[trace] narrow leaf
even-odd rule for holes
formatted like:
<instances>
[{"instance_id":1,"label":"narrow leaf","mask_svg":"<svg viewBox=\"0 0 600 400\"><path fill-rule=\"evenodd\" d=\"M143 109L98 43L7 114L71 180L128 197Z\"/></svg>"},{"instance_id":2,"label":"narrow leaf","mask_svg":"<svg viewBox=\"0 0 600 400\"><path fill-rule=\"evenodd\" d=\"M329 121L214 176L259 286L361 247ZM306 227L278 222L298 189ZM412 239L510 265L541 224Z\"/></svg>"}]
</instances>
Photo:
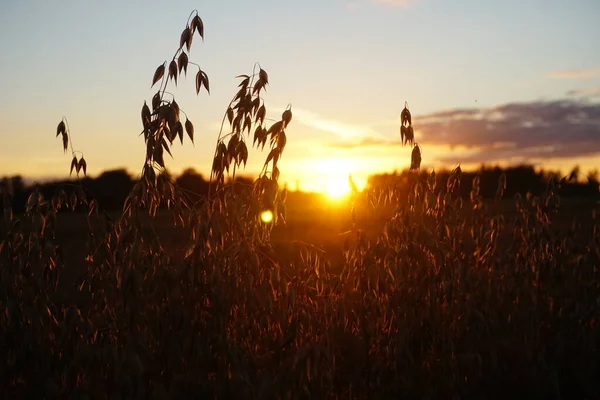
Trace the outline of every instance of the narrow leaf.
<instances>
[{"instance_id":1,"label":"narrow leaf","mask_svg":"<svg viewBox=\"0 0 600 400\"><path fill-rule=\"evenodd\" d=\"M186 27L181 34L180 39L180 48L187 44L192 33L190 27ZM188 46L188 50L189 52L189 48Z\"/></svg>"},{"instance_id":2,"label":"narrow leaf","mask_svg":"<svg viewBox=\"0 0 600 400\"><path fill-rule=\"evenodd\" d=\"M177 70L178 72L177 64L175 60L172 60L169 65L169 77L174 80L176 85L177 85Z\"/></svg>"},{"instance_id":3,"label":"narrow leaf","mask_svg":"<svg viewBox=\"0 0 600 400\"><path fill-rule=\"evenodd\" d=\"M154 74L153 81L151 87L155 85L157 81L158 81L164 76L165 68L165 63L161 64L156 70Z\"/></svg>"},{"instance_id":4,"label":"narrow leaf","mask_svg":"<svg viewBox=\"0 0 600 400\"><path fill-rule=\"evenodd\" d=\"M292 118L292 112L289 108L288 110L285 110L282 115L282 119L284 122L284 127L288 127L286 126L291 122Z\"/></svg>"},{"instance_id":5,"label":"narrow leaf","mask_svg":"<svg viewBox=\"0 0 600 400\"><path fill-rule=\"evenodd\" d=\"M173 114L175 118L176 121L179 121L180 117L180 110L179 106L174 99L171 103L171 108L174 114Z\"/></svg>"},{"instance_id":6,"label":"narrow leaf","mask_svg":"<svg viewBox=\"0 0 600 400\"><path fill-rule=\"evenodd\" d=\"M178 60L179 70L179 74L181 74L182 69L187 76L187 68L189 60L187 54L183 52L179 55Z\"/></svg>"},{"instance_id":7,"label":"narrow leaf","mask_svg":"<svg viewBox=\"0 0 600 400\"><path fill-rule=\"evenodd\" d=\"M192 19L191 25L195 31L197 31L203 40L204 40L204 27L202 19L197 15Z\"/></svg>"},{"instance_id":8,"label":"narrow leaf","mask_svg":"<svg viewBox=\"0 0 600 400\"><path fill-rule=\"evenodd\" d=\"M175 132L177 136L179 136L181 144L183 144L183 131L184 129L182 124L181 121L177 121L176 125L175 126Z\"/></svg>"},{"instance_id":9,"label":"narrow leaf","mask_svg":"<svg viewBox=\"0 0 600 400\"><path fill-rule=\"evenodd\" d=\"M185 129L192 143L194 142L194 127L192 123L188 118L185 123Z\"/></svg>"},{"instance_id":10,"label":"narrow leaf","mask_svg":"<svg viewBox=\"0 0 600 400\"><path fill-rule=\"evenodd\" d=\"M147 127L150 122L151 118L151 115L150 110L146 102L145 100L142 108L141 115L143 126L145 128Z\"/></svg>"},{"instance_id":11,"label":"narrow leaf","mask_svg":"<svg viewBox=\"0 0 600 400\"><path fill-rule=\"evenodd\" d=\"M152 101L152 106L154 111L158 109L160 107L161 101L160 91L153 96Z\"/></svg>"},{"instance_id":12,"label":"narrow leaf","mask_svg":"<svg viewBox=\"0 0 600 400\"><path fill-rule=\"evenodd\" d=\"M271 126L268 131L268 134L273 134L271 135L278 134L281 130L283 125L283 121L278 121Z\"/></svg>"},{"instance_id":13,"label":"narrow leaf","mask_svg":"<svg viewBox=\"0 0 600 400\"><path fill-rule=\"evenodd\" d=\"M206 89L209 94L210 94L210 92L209 79L207 75L204 71L200 71L202 75L202 82Z\"/></svg>"},{"instance_id":14,"label":"narrow leaf","mask_svg":"<svg viewBox=\"0 0 600 400\"><path fill-rule=\"evenodd\" d=\"M196 92L198 96L202 83L202 72L200 69L196 75L195 81L196 85Z\"/></svg>"},{"instance_id":15,"label":"narrow leaf","mask_svg":"<svg viewBox=\"0 0 600 400\"><path fill-rule=\"evenodd\" d=\"M70 168L70 176L72 175L73 169L79 170L78 169L78 161L76 157L73 157Z\"/></svg>"},{"instance_id":16,"label":"narrow leaf","mask_svg":"<svg viewBox=\"0 0 600 400\"><path fill-rule=\"evenodd\" d=\"M62 121L58 124L57 128L57 132L56 137L60 136L58 135L66 132L66 127L64 121Z\"/></svg>"},{"instance_id":17,"label":"narrow leaf","mask_svg":"<svg viewBox=\"0 0 600 400\"><path fill-rule=\"evenodd\" d=\"M63 144L64 152L66 152L68 147L68 136L65 131L64 133L63 131L62 136L63 140Z\"/></svg>"},{"instance_id":18,"label":"narrow leaf","mask_svg":"<svg viewBox=\"0 0 600 400\"><path fill-rule=\"evenodd\" d=\"M84 158L82 157L79 161L79 169L83 170L84 176L87 176L87 164Z\"/></svg>"},{"instance_id":19,"label":"narrow leaf","mask_svg":"<svg viewBox=\"0 0 600 400\"><path fill-rule=\"evenodd\" d=\"M161 143L164 148L169 154L172 158L172 155L170 151L169 147L166 141L163 136Z\"/></svg>"},{"instance_id":20,"label":"narrow leaf","mask_svg":"<svg viewBox=\"0 0 600 400\"><path fill-rule=\"evenodd\" d=\"M268 84L268 73L266 71L261 68L259 72L259 79L263 81L264 81L265 84Z\"/></svg>"}]
</instances>

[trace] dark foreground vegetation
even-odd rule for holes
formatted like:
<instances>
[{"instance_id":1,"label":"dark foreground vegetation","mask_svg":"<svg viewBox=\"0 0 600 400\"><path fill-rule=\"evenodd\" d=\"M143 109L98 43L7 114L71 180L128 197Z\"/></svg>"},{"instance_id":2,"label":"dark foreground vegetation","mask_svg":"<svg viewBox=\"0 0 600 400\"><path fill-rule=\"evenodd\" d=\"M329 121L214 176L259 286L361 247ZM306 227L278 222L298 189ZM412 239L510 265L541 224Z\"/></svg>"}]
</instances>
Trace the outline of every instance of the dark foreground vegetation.
<instances>
[{"instance_id":1,"label":"dark foreground vegetation","mask_svg":"<svg viewBox=\"0 0 600 400\"><path fill-rule=\"evenodd\" d=\"M0 232L0 398L322 398L326 399L445 398L503 398L592 399L600 397L600 245L600 227L595 197L563 199L574 179L547 176L531 189L520 187L519 177L498 170L493 182L483 174L469 176L458 168L446 174L419 172L420 158L413 158L413 168L395 180L385 176L364 193L353 192L346 213L339 214L338 255L296 237L286 239L295 223L309 224L332 216L325 212L299 222L301 211L278 185L278 161L286 145L285 131L292 120L291 106L273 123L265 124L263 92L269 76L257 65L251 75L241 75L240 91L226 110L225 130L219 134L208 191L195 199L165 172L164 154L184 132L193 140L193 126L164 88L187 68L192 34L204 35L201 19L191 14L172 62L158 67L152 83L161 83L151 108L144 104L141 115L147 153L141 178L110 187L112 200L103 200L98 178L44 192L40 186L25 195L23 214L13 211L18 192L3 191L4 218ZM246 131L255 133L253 145L266 147L269 152L262 173L248 184L228 186L225 181L247 162ZM57 129L66 150L70 133L63 120ZM209 87L207 74L197 71L196 90ZM267 224L259 216L268 209L275 219ZM107 214L111 201L122 211ZM77 175L83 162L74 155Z\"/></svg>"},{"instance_id":2,"label":"dark foreground vegetation","mask_svg":"<svg viewBox=\"0 0 600 400\"><path fill-rule=\"evenodd\" d=\"M506 189L505 196L512 197L517 193L540 196L544 191L549 180L558 178L562 180L561 197L581 197L600 198L598 190L600 184L598 174L592 173L586 176L580 176L579 168L575 167L570 173L564 176L558 171L546 171L530 165L523 165L512 167L489 167L483 166L474 171L466 171L462 172L460 195L465 200L469 199L473 178L479 175L480 183L480 194L485 199L493 199L496 193L498 179L504 174L511 183ZM102 173L94 178L86 176L79 179L56 180L49 182L26 185L22 176L3 177L1 186L11 193L11 206L14 213L25 213L27 199L31 193L37 190L46 198L50 198L61 188L68 195L79 188L83 189L87 197L93 198L101 209L107 211L122 211L125 200L139 179L132 176L124 169L114 169ZM178 175L170 178L184 192L190 201L197 202L208 195L209 181L193 168L188 168ZM377 174L370 177L368 181L370 189L379 189L392 186L401 188L405 191L409 190L408 179L409 171L387 174ZM241 185L251 185L255 178L236 176L235 181ZM436 171L438 178L447 180L451 170ZM428 172L421 172L421 179L426 179ZM311 201L319 201L315 195Z\"/></svg>"}]
</instances>

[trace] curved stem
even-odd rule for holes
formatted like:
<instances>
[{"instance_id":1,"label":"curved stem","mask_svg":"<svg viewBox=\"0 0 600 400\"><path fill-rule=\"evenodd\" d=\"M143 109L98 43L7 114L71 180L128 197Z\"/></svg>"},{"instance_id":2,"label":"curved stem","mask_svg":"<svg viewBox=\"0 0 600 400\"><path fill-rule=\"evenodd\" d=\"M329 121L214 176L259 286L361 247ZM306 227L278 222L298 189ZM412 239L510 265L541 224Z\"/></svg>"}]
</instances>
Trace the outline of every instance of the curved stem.
<instances>
[{"instance_id":1,"label":"curved stem","mask_svg":"<svg viewBox=\"0 0 600 400\"><path fill-rule=\"evenodd\" d=\"M68 121L67 117L65 116L63 116L63 120L65 121L67 128L67 133L71 149L72 155L74 155L73 144L72 136Z\"/></svg>"}]
</instances>

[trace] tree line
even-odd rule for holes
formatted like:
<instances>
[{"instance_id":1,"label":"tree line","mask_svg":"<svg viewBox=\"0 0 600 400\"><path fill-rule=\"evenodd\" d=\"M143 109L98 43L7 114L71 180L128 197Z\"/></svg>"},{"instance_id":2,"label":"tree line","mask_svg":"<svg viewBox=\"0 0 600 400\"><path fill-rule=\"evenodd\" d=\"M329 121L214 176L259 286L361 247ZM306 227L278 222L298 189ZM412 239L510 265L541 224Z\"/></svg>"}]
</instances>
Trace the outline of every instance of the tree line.
<instances>
[{"instance_id":1,"label":"tree line","mask_svg":"<svg viewBox=\"0 0 600 400\"><path fill-rule=\"evenodd\" d=\"M598 172L593 172L582 178L579 168L575 167L568 175L563 176L557 171L536 170L533 166L523 165L506 168L484 166L472 171L461 171L460 194L468 200L474 177L479 176L480 182L480 195L484 198L494 198L501 174L506 176L507 185L504 196L513 196L517 193L539 195L546 189L551 179L560 184L560 195L565 197L576 196L580 197L599 196ZM95 178L86 177L78 181L72 180L60 180L44 183L25 184L21 176L4 177L0 186L3 194L9 194L0 196L3 210L8 205L16 214L25 212L28 197L35 189L39 190L45 200L51 199L57 191L63 189L68 196L75 191L83 189L89 199L94 198L100 210L111 211L121 210L126 198L136 182L136 178L132 176L124 169L107 170ZM197 201L208 194L209 184L203 175L189 167L173 180L181 189L192 203ZM379 188L402 185L408 182L408 177L415 172L406 171L372 175L368 180L369 187ZM450 170L435 171L438 184L446 181L451 172ZM248 177L238 177L235 181L244 184L251 184L253 180ZM431 171L418 171L419 179L426 181Z\"/></svg>"}]
</instances>

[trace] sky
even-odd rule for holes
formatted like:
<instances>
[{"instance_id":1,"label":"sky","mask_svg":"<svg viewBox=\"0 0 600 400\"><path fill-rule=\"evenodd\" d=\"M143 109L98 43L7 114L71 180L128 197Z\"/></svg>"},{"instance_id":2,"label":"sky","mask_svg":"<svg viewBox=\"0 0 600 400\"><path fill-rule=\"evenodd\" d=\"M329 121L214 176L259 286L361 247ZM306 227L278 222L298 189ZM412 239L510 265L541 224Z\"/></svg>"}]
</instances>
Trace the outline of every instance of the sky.
<instances>
[{"instance_id":1,"label":"sky","mask_svg":"<svg viewBox=\"0 0 600 400\"><path fill-rule=\"evenodd\" d=\"M406 101L413 116L415 138L423 152L423 168L477 167L481 163L507 165L526 162L549 169L570 170L576 163L586 170L600 167L600 10L600 1L517 0L348 0L162 1L77 1L3 0L0 4L0 135L0 174L39 179L68 177L71 155L63 153L61 140L55 137L57 123L66 116L75 150L83 152L91 176L108 169L125 168L136 176L143 165L145 148L141 132L140 108L154 93L150 86L155 69L174 55L190 12L196 8L205 25L205 42L195 36L190 56L209 75L211 93L195 93L193 74L169 89L195 126L195 144L174 145L166 167L175 175L189 166L208 177L223 113L237 89L236 75L251 73L256 62L269 73L269 85L264 95L268 118L277 119L288 104L292 105L293 119L287 130L287 145L280 164L281 181L310 190L320 190L335 180L346 180L349 173L360 183L371 173L401 170L410 166L410 148L400 144L400 113ZM259 172L268 153L251 150L246 173Z\"/></svg>"}]
</instances>

